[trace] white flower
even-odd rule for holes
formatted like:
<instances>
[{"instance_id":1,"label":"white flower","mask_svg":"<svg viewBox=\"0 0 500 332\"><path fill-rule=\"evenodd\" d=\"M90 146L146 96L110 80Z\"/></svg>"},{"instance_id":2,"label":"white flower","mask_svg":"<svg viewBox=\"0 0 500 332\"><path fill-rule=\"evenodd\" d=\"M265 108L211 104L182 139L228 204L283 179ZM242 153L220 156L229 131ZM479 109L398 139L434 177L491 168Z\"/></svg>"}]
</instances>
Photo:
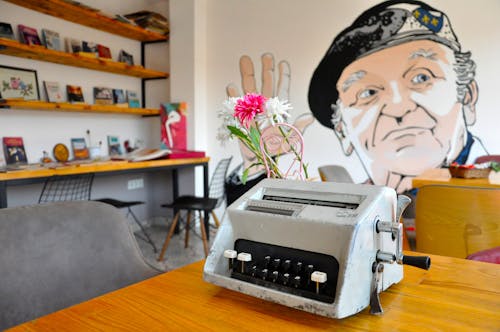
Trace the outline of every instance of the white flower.
<instances>
[{"instance_id":1,"label":"white flower","mask_svg":"<svg viewBox=\"0 0 500 332\"><path fill-rule=\"evenodd\" d=\"M286 122L290 115L287 111L292 109L291 105L287 101L283 101L276 97L272 97L267 100L265 105L266 109L265 113L257 116L256 118L258 122L261 129L263 129L269 125L273 126L277 123L281 123Z\"/></svg>"}]
</instances>

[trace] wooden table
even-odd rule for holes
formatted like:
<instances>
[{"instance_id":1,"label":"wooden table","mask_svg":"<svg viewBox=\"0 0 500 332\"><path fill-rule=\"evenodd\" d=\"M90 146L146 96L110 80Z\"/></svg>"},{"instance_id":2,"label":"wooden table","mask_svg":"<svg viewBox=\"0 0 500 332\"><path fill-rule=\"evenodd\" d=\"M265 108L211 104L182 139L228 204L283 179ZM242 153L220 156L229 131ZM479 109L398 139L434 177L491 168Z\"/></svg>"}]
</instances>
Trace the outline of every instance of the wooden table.
<instances>
[{"instance_id":1,"label":"wooden table","mask_svg":"<svg viewBox=\"0 0 500 332\"><path fill-rule=\"evenodd\" d=\"M412 184L413 188L417 188L421 187L425 185L431 185L440 184L460 186L470 186L492 188L500 188L500 172L491 172L489 178L475 179L453 178L450 175L448 169L430 169L425 171L420 175L416 177L412 180Z\"/></svg>"},{"instance_id":2,"label":"wooden table","mask_svg":"<svg viewBox=\"0 0 500 332\"><path fill-rule=\"evenodd\" d=\"M8 206L7 197L7 187L9 186L30 184L42 182L48 177L56 175L69 175L87 173L94 173L98 176L157 171L172 170L173 192L174 198L178 196L178 177L177 170L181 168L203 166L204 172L204 192L208 197L208 157L203 158L173 159L165 159L135 162L121 161L109 161L64 165L53 168L38 166L29 166L25 169L5 172L0 174L0 208L4 208Z\"/></svg>"},{"instance_id":3,"label":"wooden table","mask_svg":"<svg viewBox=\"0 0 500 332\"><path fill-rule=\"evenodd\" d=\"M340 320L331 319L268 302L209 284L202 280L203 261L198 262L133 285L15 327L11 331L203 331L297 331L316 330L381 331L431 331L498 331L500 327L500 265L432 255L432 266L428 272L409 266L404 267L404 280L380 295L385 314L381 316L370 315L367 309L356 315Z\"/></svg>"}]
</instances>

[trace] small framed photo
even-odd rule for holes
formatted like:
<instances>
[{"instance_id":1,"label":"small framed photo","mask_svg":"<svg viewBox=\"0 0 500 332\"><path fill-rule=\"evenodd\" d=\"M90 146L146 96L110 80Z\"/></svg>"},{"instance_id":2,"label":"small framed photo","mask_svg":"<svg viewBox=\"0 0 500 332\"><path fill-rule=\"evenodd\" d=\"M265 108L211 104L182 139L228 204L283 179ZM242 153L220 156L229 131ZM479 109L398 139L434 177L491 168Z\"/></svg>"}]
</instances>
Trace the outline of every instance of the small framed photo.
<instances>
[{"instance_id":1,"label":"small framed photo","mask_svg":"<svg viewBox=\"0 0 500 332\"><path fill-rule=\"evenodd\" d=\"M39 100L40 98L37 74L36 70L27 69L0 65L0 92L3 98L7 99L11 98L14 99L35 100Z\"/></svg>"},{"instance_id":2,"label":"small framed photo","mask_svg":"<svg viewBox=\"0 0 500 332\"><path fill-rule=\"evenodd\" d=\"M119 54L119 62L122 62L127 64L128 65L133 66L134 64L134 62L133 55L123 50L121 50Z\"/></svg>"}]
</instances>

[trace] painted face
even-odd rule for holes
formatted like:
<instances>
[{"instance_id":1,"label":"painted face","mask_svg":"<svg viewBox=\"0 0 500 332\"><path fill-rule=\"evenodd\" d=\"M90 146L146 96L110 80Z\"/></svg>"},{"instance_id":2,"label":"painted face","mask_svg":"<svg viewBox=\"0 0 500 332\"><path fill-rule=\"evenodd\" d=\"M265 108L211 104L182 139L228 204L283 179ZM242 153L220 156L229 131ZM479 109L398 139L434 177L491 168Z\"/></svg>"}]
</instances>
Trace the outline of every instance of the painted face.
<instances>
[{"instance_id":1,"label":"painted face","mask_svg":"<svg viewBox=\"0 0 500 332\"><path fill-rule=\"evenodd\" d=\"M365 167L376 184L385 184L388 171L406 176L418 175L426 169L440 166L447 158L453 160L464 146L466 128L462 113L463 104L457 101L456 73L453 68L454 56L452 50L438 43L426 40L409 42L385 49L359 59L355 61L345 68L337 84L343 119L350 138Z\"/></svg>"}]
</instances>

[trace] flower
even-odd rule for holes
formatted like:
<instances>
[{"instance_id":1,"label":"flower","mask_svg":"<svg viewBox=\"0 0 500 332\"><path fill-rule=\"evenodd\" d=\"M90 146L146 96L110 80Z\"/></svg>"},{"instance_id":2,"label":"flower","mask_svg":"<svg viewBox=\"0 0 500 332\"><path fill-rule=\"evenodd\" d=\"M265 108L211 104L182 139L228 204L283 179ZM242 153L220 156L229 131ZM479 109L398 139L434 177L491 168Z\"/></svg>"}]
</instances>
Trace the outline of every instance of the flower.
<instances>
[{"instance_id":1,"label":"flower","mask_svg":"<svg viewBox=\"0 0 500 332\"><path fill-rule=\"evenodd\" d=\"M242 125L243 125L247 128L249 127L250 123L255 117L256 115L264 113L264 108L266 99L264 96L253 93L249 93L242 98L238 99L236 105L234 109L234 117L238 118Z\"/></svg>"},{"instance_id":2,"label":"flower","mask_svg":"<svg viewBox=\"0 0 500 332\"><path fill-rule=\"evenodd\" d=\"M217 116L222 119L222 126L218 129L217 138L223 143L229 139L236 137L255 157L255 161L243 171L242 182L245 183L250 168L257 166L265 167L269 177L285 178L298 174L302 178L302 170L290 172L291 167L284 173L278 169L278 156L293 152L294 160L299 162L300 168L304 170L305 178L308 179L307 165L302 162L302 137L299 131L287 122L290 116L288 112L292 108L289 102L281 100L277 97L270 98L254 93L250 93L240 98L230 97L223 102L222 107ZM262 139L263 132L269 143ZM301 148L296 148L297 141Z\"/></svg>"}]
</instances>

